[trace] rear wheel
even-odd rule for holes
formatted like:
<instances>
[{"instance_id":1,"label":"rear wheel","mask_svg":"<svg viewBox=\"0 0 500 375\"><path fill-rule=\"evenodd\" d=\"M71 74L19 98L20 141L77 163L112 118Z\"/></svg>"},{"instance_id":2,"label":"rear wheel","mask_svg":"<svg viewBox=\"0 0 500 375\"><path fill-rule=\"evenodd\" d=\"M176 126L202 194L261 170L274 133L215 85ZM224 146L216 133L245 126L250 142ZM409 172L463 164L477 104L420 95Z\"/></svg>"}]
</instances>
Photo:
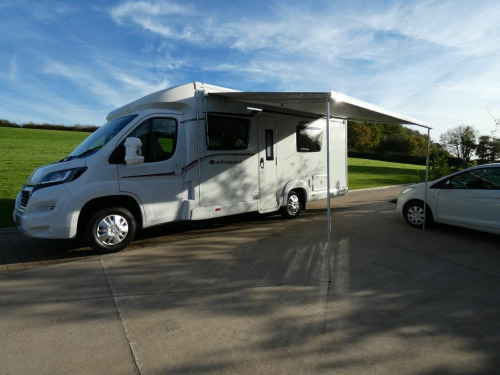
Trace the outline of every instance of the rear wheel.
<instances>
[{"instance_id":1,"label":"rear wheel","mask_svg":"<svg viewBox=\"0 0 500 375\"><path fill-rule=\"evenodd\" d=\"M110 253L122 250L132 241L136 231L136 224L134 216L126 209L121 207L113 207L100 210L91 217L84 229L84 237L87 243L91 248L100 253Z\"/></svg>"},{"instance_id":2,"label":"rear wheel","mask_svg":"<svg viewBox=\"0 0 500 375\"><path fill-rule=\"evenodd\" d=\"M302 208L302 204L299 196L296 191L292 190L289 194L287 198L287 200L285 206L281 208L281 213L284 218L296 218L299 214Z\"/></svg>"},{"instance_id":3,"label":"rear wheel","mask_svg":"<svg viewBox=\"0 0 500 375\"><path fill-rule=\"evenodd\" d=\"M403 209L403 213L404 217L408 224L416 228L422 228L424 223L424 204L422 201L418 201L414 200L416 201L411 201L406 204ZM427 219L426 224L430 224L432 221L432 216L430 212L429 208L427 208L427 216L426 214Z\"/></svg>"}]
</instances>

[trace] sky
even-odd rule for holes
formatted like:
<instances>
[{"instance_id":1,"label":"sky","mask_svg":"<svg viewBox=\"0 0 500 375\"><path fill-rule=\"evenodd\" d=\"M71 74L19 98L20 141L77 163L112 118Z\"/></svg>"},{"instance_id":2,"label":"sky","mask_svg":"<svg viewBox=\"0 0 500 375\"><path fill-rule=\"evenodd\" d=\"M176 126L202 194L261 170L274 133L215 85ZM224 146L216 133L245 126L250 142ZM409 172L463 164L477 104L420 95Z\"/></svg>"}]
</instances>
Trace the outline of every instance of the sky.
<instances>
[{"instance_id":1,"label":"sky","mask_svg":"<svg viewBox=\"0 0 500 375\"><path fill-rule=\"evenodd\" d=\"M197 81L244 91L290 91L323 92L333 90L432 124L431 137L437 140L442 133L459 125L472 125L483 135L490 135L495 128L494 118L500 118L500 1L494 0L324 0L256 0L140 1L118 0L0 0L0 118L17 123L29 122L71 125L100 125L106 122L106 115L114 109L155 91L190 82Z\"/></svg>"}]
</instances>

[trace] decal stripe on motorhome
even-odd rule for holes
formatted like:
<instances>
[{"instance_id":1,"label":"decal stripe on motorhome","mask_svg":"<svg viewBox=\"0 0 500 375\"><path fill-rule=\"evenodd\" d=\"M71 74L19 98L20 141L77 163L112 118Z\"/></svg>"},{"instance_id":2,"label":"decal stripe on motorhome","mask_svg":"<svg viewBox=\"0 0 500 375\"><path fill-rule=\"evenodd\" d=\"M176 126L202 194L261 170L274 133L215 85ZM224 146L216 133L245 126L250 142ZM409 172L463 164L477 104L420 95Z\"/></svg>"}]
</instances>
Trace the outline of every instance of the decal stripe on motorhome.
<instances>
[{"instance_id":1,"label":"decal stripe on motorhome","mask_svg":"<svg viewBox=\"0 0 500 375\"><path fill-rule=\"evenodd\" d=\"M212 158L225 156L226 157L234 157L238 156L245 157L252 156L255 154L246 153L248 154L232 154L226 153L224 154L215 154L207 155L203 157L198 160L194 160L183 168L181 174L185 173L195 167L199 163L197 162L202 162L208 159ZM174 171L171 172L151 174L138 175L122 176L121 179L132 178L158 177L162 177L174 176L176 175Z\"/></svg>"},{"instance_id":2,"label":"decal stripe on motorhome","mask_svg":"<svg viewBox=\"0 0 500 375\"><path fill-rule=\"evenodd\" d=\"M167 172L169 173L153 174L138 175L126 176L125 176L120 177L124 179L129 178L133 178L150 177L168 176L172 176L176 174L173 172Z\"/></svg>"}]
</instances>

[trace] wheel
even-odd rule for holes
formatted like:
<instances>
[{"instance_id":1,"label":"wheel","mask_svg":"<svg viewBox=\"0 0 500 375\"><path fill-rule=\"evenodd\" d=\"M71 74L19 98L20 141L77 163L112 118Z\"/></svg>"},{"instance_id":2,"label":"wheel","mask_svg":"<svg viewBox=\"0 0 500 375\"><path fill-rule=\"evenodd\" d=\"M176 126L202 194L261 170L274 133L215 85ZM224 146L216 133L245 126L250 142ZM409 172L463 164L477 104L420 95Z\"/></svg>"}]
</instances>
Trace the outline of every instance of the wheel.
<instances>
[{"instance_id":1,"label":"wheel","mask_svg":"<svg viewBox=\"0 0 500 375\"><path fill-rule=\"evenodd\" d=\"M297 193L293 190L289 193L285 206L281 208L281 213L284 218L296 218L299 214L301 210L302 206L300 199L300 198Z\"/></svg>"},{"instance_id":2,"label":"wheel","mask_svg":"<svg viewBox=\"0 0 500 375\"><path fill-rule=\"evenodd\" d=\"M418 228L422 228L424 221L424 205L422 201L418 201L414 200L416 201L411 201L406 204L403 209L403 214L405 219L409 225ZM426 224L430 224L432 221L432 215L429 208L427 208L427 212L426 214L427 220Z\"/></svg>"},{"instance_id":3,"label":"wheel","mask_svg":"<svg viewBox=\"0 0 500 375\"><path fill-rule=\"evenodd\" d=\"M100 210L90 218L84 230L84 237L87 243L91 248L100 253L110 253L122 250L132 241L136 231L136 223L133 215L127 209L119 207L113 207Z\"/></svg>"}]
</instances>

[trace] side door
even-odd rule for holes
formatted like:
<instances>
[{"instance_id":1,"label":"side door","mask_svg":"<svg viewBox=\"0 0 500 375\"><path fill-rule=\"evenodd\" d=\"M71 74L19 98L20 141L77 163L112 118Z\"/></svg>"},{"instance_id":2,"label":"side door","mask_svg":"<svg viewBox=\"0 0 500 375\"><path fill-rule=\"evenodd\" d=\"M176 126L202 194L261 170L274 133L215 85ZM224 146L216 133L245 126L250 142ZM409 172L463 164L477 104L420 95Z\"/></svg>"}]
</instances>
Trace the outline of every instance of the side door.
<instances>
[{"instance_id":1,"label":"side door","mask_svg":"<svg viewBox=\"0 0 500 375\"><path fill-rule=\"evenodd\" d=\"M444 181L436 202L436 211L435 215L438 220L450 223L455 223L488 230L500 230L500 168L493 168L482 168L464 172L454 176Z\"/></svg>"},{"instance_id":2,"label":"side door","mask_svg":"<svg viewBox=\"0 0 500 375\"><path fill-rule=\"evenodd\" d=\"M276 122L273 117L261 116L258 120L258 146L259 150L258 154L259 166L259 212L264 213L278 210L277 182L276 131Z\"/></svg>"},{"instance_id":3,"label":"side door","mask_svg":"<svg viewBox=\"0 0 500 375\"><path fill-rule=\"evenodd\" d=\"M131 166L120 164L118 168L120 192L132 194L143 204L145 218L145 226L171 221L177 218L182 196L184 180L185 150L184 134L178 118L165 116L148 117L136 127L129 136L141 139L144 163L136 166Z\"/></svg>"}]
</instances>

